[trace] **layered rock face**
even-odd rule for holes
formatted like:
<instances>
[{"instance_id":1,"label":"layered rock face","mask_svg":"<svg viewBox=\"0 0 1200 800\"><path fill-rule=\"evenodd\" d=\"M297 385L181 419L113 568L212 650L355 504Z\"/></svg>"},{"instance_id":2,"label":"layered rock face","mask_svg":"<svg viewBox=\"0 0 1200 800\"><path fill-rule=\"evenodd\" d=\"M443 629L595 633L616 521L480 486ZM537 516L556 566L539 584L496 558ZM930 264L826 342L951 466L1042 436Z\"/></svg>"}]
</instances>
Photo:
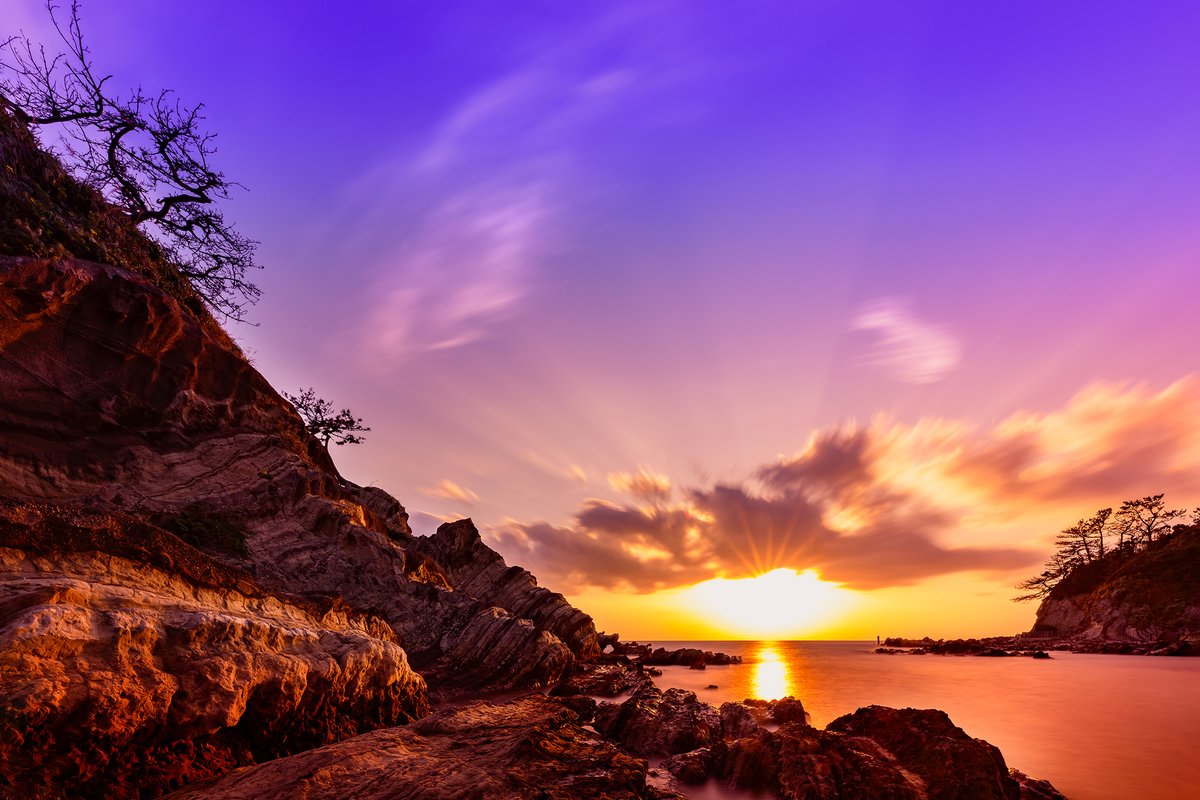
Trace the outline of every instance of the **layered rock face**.
<instances>
[{"instance_id":1,"label":"layered rock face","mask_svg":"<svg viewBox=\"0 0 1200 800\"><path fill-rule=\"evenodd\" d=\"M1081 567L1061 582L1039 606L1033 633L1091 642L1172 643L1192 642L1200 651L1200 527L1183 528L1152 543L1143 550L1126 556L1116 555Z\"/></svg>"},{"instance_id":2,"label":"layered rock face","mask_svg":"<svg viewBox=\"0 0 1200 800\"><path fill-rule=\"evenodd\" d=\"M562 595L538 586L535 577L528 571L516 566L509 567L497 553L485 545L470 519L441 525L434 536L413 540L417 549L431 557L446 573L457 590L531 621L568 643L583 659L599 655L598 635L591 617L570 605Z\"/></svg>"},{"instance_id":3,"label":"layered rock face","mask_svg":"<svg viewBox=\"0 0 1200 800\"><path fill-rule=\"evenodd\" d=\"M591 619L539 587L527 573L510 570L473 535L470 562L510 576L498 592L460 563L459 576L488 596L479 599L456 587L450 574L411 535L403 507L381 490L360 488L341 478L323 448L307 435L299 418L226 339L197 322L174 299L139 276L116 268L82 261L8 258L0 264L0 497L115 513L117 528L153 519L167 526L201 508L199 530L189 529L212 562L244 571L262 591L344 598L351 608L374 609L394 637L387 644L402 665L405 655L436 684L461 689L542 685L558 679L593 642ZM122 596L129 600L129 626L170 632L187 621L161 617L136 601L136 593L105 597L104 613L116 613ZM12 654L21 652L36 629L18 625L4 643ZM74 595L51 592L45 603L70 616ZM241 533L232 545L211 535L216 520ZM192 604L189 614L211 601L214 615L225 611L219 592ZM169 714L163 718L180 737L196 732ZM292 736L284 753L312 744ZM113 724L136 732L143 723L131 719ZM381 716L367 714L362 724L385 724ZM320 658L340 658L344 643ZM85 583L91 566L78 567ZM338 736L357 732L333 726ZM324 702L342 703L335 691ZM571 637L565 644L553 631ZM237 727L236 714L225 725Z\"/></svg>"},{"instance_id":4,"label":"layered rock face","mask_svg":"<svg viewBox=\"0 0 1200 800\"><path fill-rule=\"evenodd\" d=\"M345 738L380 726L404 723L427 713L425 681L411 669L391 627L379 617L353 612L340 602L319 603L264 590L246 573L221 565L161 530L121 515L82 512L48 505L0 503L0 765L0 790L19 796L53 796L67 788L71 796L113 797L135 795L142 785L163 789L239 766Z\"/></svg>"},{"instance_id":5,"label":"layered rock face","mask_svg":"<svg viewBox=\"0 0 1200 800\"><path fill-rule=\"evenodd\" d=\"M340 595L357 608L378 608L398 632L414 663L429 668L431 681L474 688L546 683L559 677L576 656L545 624L570 633L577 648L588 647L591 620L527 578L484 600L454 588L444 570L415 546L401 505L377 489L365 490L341 479L324 449L308 436L295 412L231 346L193 320L173 299L130 272L85 262L9 259L0 265L0 379L7 388L0 400L0 494L16 498L94 504L138 515L176 511L198 503L216 513L234 517L247 531L245 553L228 560L251 569L265 587ZM540 616L534 621L497 603L508 602ZM486 546L476 542L477 561ZM492 567L504 565L493 552Z\"/></svg>"},{"instance_id":6,"label":"layered rock face","mask_svg":"<svg viewBox=\"0 0 1200 800\"><path fill-rule=\"evenodd\" d=\"M540 800L629 800L654 798L683 800L677 794L647 786L647 763L625 754L580 725L587 715L586 704L577 710L563 701L535 695L501 705L479 703L438 713L414 725L367 734L345 742L237 772L219 780L170 795L170 800L291 800L300 796L312 800L379 800L399 798L418 800L485 800L492 798Z\"/></svg>"}]
</instances>

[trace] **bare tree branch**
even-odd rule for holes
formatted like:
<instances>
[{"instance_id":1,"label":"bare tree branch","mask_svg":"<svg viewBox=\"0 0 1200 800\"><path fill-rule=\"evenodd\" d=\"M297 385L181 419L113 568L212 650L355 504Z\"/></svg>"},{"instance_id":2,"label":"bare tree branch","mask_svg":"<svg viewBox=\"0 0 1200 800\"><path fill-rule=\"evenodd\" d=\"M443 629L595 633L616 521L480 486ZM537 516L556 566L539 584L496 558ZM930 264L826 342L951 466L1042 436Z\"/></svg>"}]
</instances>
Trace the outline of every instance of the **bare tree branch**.
<instances>
[{"instance_id":1,"label":"bare tree branch","mask_svg":"<svg viewBox=\"0 0 1200 800\"><path fill-rule=\"evenodd\" d=\"M209 165L215 150L215 135L203 129L203 105L185 106L169 89L150 96L139 87L122 96L106 91L111 76L98 77L82 34L77 0L63 16L52 0L45 6L65 50L52 55L21 33L0 44L0 102L31 127L54 126L64 151L61 157L76 178L101 192L160 244L213 310L238 321L261 294L248 275L260 266L253 260L256 242L238 233L216 207L237 184Z\"/></svg>"}]
</instances>

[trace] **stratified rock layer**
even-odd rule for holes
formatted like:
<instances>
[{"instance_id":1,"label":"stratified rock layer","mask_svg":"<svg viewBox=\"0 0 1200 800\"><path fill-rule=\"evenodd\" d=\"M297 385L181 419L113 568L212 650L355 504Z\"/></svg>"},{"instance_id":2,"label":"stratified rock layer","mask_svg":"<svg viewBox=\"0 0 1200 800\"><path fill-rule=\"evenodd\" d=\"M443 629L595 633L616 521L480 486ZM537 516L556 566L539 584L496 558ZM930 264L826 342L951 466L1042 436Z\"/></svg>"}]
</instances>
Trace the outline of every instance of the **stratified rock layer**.
<instances>
[{"instance_id":1,"label":"stratified rock layer","mask_svg":"<svg viewBox=\"0 0 1200 800\"><path fill-rule=\"evenodd\" d=\"M223 339L199 324L172 298L132 272L74 260L9 259L0 264L0 430L0 496L89 504L136 514L176 512L196 504L236 519L247 531L245 555L216 555L251 569L262 585L285 591L311 591L343 596L354 607L378 609L398 632L414 663L429 669L431 681L470 688L544 684L557 679L576 656L547 626L571 634L575 648L586 648L593 630L587 617L525 578L483 598L455 590L444 569L414 545L402 506L380 490L359 488L341 478L323 448L308 436L293 408ZM487 547L477 541L472 548L474 564L487 562Z\"/></svg>"},{"instance_id":2,"label":"stratified rock layer","mask_svg":"<svg viewBox=\"0 0 1200 800\"><path fill-rule=\"evenodd\" d=\"M503 798L538 800L633 800L641 798L679 798L647 786L647 763L626 755L581 725L581 716L565 702L535 694L503 705L478 703L438 713L411 726L374 732L334 745L236 772L223 778L170 795L170 800L321 800L489 800Z\"/></svg>"},{"instance_id":3,"label":"stratified rock layer","mask_svg":"<svg viewBox=\"0 0 1200 800\"><path fill-rule=\"evenodd\" d=\"M263 590L245 573L222 566L164 532L120 515L81 513L52 506L0 504L0 765L0 791L18 796L137 797L139 787L164 788L416 718L427 712L425 681L410 668L390 626L380 618L353 612L340 602L305 600Z\"/></svg>"}]
</instances>

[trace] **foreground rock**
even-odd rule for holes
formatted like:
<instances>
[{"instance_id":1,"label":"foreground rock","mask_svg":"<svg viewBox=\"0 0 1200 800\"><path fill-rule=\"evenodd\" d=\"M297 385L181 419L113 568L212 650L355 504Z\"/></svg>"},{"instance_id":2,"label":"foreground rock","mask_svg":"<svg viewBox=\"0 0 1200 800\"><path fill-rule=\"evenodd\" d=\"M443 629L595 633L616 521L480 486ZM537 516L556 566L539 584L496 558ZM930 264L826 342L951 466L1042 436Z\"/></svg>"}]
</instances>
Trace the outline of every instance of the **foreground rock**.
<instances>
[{"instance_id":1,"label":"foreground rock","mask_svg":"<svg viewBox=\"0 0 1200 800\"><path fill-rule=\"evenodd\" d=\"M869 738L888 751L906 771L923 779L931 800L968 800L1018 800L1019 784L1010 775L999 749L982 740L972 738L951 722L945 712L937 710L895 709L878 706L870 706L832 721L825 730L849 736Z\"/></svg>"},{"instance_id":2,"label":"foreground rock","mask_svg":"<svg viewBox=\"0 0 1200 800\"><path fill-rule=\"evenodd\" d=\"M804 705L795 698L724 703L719 710L697 699L696 694L678 689L661 690L647 681L620 702L601 702L595 710L594 728L632 754L648 758L663 758L662 767L684 785L702 784L711 779L730 786L783 798L827 799L846 798L912 798L916 800L1010 800L1055 797L1053 786L1010 771L996 747L967 735L941 711L868 707L834 721L824 731L810 727ZM608 666L593 671L593 680L610 687L623 686L621 675L636 676L633 668Z\"/></svg>"},{"instance_id":3,"label":"foreground rock","mask_svg":"<svg viewBox=\"0 0 1200 800\"><path fill-rule=\"evenodd\" d=\"M381 618L351 611L340 601L304 599L263 590L248 574L219 564L164 531L122 516L0 502L0 765L0 790L17 796L136 797L140 786L168 787L416 718L427 712L425 681L411 669L391 627Z\"/></svg>"},{"instance_id":4,"label":"foreground rock","mask_svg":"<svg viewBox=\"0 0 1200 800\"><path fill-rule=\"evenodd\" d=\"M291 800L300 796L309 800L390 800L401 798L440 800L483 800L491 798L542 800L682 798L647 785L647 763L625 754L581 725L588 712L585 703L576 710L562 701L535 695L501 705L478 703L442 712L408 727L373 732L337 744L236 772L223 778L170 795L170 800Z\"/></svg>"},{"instance_id":5,"label":"foreground rock","mask_svg":"<svg viewBox=\"0 0 1200 800\"><path fill-rule=\"evenodd\" d=\"M652 684L646 684L621 704L603 703L597 708L594 724L596 730L617 742L634 754L646 757L666 756L685 752L706 746L720 738L721 728L721 715L711 706L699 701L694 693L675 688L663 691Z\"/></svg>"}]
</instances>

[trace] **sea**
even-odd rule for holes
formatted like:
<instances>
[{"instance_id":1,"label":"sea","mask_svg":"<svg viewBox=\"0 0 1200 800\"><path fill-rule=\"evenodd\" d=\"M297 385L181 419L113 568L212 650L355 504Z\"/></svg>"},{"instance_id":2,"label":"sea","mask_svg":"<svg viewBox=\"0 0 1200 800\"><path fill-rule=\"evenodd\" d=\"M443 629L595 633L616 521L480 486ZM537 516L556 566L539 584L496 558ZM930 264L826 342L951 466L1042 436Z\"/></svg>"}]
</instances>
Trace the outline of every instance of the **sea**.
<instances>
[{"instance_id":1,"label":"sea","mask_svg":"<svg viewBox=\"0 0 1200 800\"><path fill-rule=\"evenodd\" d=\"M1000 748L1008 765L1037 778L1048 779L1071 800L1200 800L1200 658L1099 655L1052 652L1052 659L875 654L875 642L823 641L654 641L655 646L699 648L743 656L744 664L693 669L667 666L657 684L690 690L712 705L749 698L773 699L789 695L801 699L816 728L865 705L943 709L961 729ZM711 785L690 790L693 800L750 796Z\"/></svg>"}]
</instances>

